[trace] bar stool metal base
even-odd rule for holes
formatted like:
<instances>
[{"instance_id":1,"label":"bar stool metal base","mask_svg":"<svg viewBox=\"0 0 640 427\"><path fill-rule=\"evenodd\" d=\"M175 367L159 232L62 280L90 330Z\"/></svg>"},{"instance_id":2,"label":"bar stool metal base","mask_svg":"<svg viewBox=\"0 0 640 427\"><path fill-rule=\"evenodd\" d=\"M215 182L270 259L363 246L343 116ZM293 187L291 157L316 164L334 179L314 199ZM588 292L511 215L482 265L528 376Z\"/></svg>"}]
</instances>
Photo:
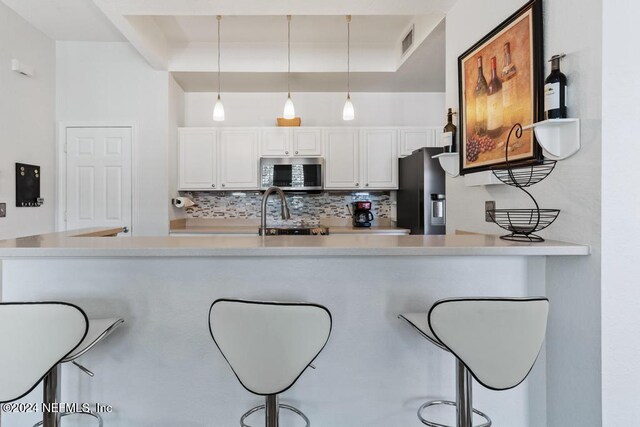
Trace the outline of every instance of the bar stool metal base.
<instances>
[{"instance_id":1,"label":"bar stool metal base","mask_svg":"<svg viewBox=\"0 0 640 427\"><path fill-rule=\"evenodd\" d=\"M102 417L97 413L92 411L86 412L82 412L78 411L76 412L65 412L60 414L59 417L60 418L71 415L83 415L90 416L96 419L99 427L103 427L103 421ZM43 425L43 421L39 421L39 422L33 425L33 427L39 427Z\"/></svg>"},{"instance_id":2,"label":"bar stool metal base","mask_svg":"<svg viewBox=\"0 0 640 427\"><path fill-rule=\"evenodd\" d=\"M426 419L421 413L428 408L433 406L444 405L455 407L457 406L455 402L451 401L441 400L434 400L427 402L420 407L417 412L418 417L422 423L430 427L454 427L443 424L440 424ZM472 409L473 412L486 420L487 421L474 427L490 427L492 423L491 419L485 414L479 411L480 410Z\"/></svg>"},{"instance_id":3,"label":"bar stool metal base","mask_svg":"<svg viewBox=\"0 0 640 427\"><path fill-rule=\"evenodd\" d=\"M276 399L277 408L275 411L275 420L267 416L266 427L273 427L269 423L275 423L275 427L279 426L278 425L278 409L285 409L290 411L294 413L303 419L306 423L306 427L310 427L310 421L306 415L295 407L285 404L279 404ZM255 407L251 409L241 416L240 423L241 427L252 427L245 423L246 418L259 411L267 409L267 404L263 404Z\"/></svg>"}]
</instances>

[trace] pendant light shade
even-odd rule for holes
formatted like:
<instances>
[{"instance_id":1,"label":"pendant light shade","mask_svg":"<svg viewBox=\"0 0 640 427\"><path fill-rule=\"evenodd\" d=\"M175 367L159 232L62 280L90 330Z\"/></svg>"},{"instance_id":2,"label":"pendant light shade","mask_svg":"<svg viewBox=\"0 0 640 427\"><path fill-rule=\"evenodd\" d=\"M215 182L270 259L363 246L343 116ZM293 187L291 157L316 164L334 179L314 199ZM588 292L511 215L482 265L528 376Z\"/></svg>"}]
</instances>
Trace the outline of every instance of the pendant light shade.
<instances>
[{"instance_id":1,"label":"pendant light shade","mask_svg":"<svg viewBox=\"0 0 640 427\"><path fill-rule=\"evenodd\" d=\"M343 109L343 120L347 121L354 120L355 116L354 107L352 102L350 96L348 96Z\"/></svg>"},{"instance_id":2,"label":"pendant light shade","mask_svg":"<svg viewBox=\"0 0 640 427\"><path fill-rule=\"evenodd\" d=\"M286 119L291 119L295 118L295 108L291 97L290 86L291 57L291 15L287 15L288 35L288 70L287 74L288 96L284 108L283 117Z\"/></svg>"},{"instance_id":3,"label":"pendant light shade","mask_svg":"<svg viewBox=\"0 0 640 427\"><path fill-rule=\"evenodd\" d=\"M290 93L289 93L288 97L285 103L283 117L287 119L291 119L295 118L295 109Z\"/></svg>"},{"instance_id":4,"label":"pendant light shade","mask_svg":"<svg viewBox=\"0 0 640 427\"><path fill-rule=\"evenodd\" d=\"M214 106L213 115L213 120L218 122L225 121L225 116L224 107L221 99L220 92L220 75L221 71L220 64L221 60L220 39L220 28L222 16L218 15L217 18L217 23L218 47L217 52L218 56L217 61L218 69L217 73L218 83L218 92L217 99Z\"/></svg>"},{"instance_id":5,"label":"pendant light shade","mask_svg":"<svg viewBox=\"0 0 640 427\"><path fill-rule=\"evenodd\" d=\"M347 25L347 98L343 110L343 121L349 121L354 120L355 116L354 107L350 95L350 31L351 15L346 15Z\"/></svg>"},{"instance_id":6,"label":"pendant light shade","mask_svg":"<svg viewBox=\"0 0 640 427\"><path fill-rule=\"evenodd\" d=\"M213 120L218 122L226 120L225 119L225 113L223 104L219 94L218 95L217 100L214 107L213 114Z\"/></svg>"}]
</instances>

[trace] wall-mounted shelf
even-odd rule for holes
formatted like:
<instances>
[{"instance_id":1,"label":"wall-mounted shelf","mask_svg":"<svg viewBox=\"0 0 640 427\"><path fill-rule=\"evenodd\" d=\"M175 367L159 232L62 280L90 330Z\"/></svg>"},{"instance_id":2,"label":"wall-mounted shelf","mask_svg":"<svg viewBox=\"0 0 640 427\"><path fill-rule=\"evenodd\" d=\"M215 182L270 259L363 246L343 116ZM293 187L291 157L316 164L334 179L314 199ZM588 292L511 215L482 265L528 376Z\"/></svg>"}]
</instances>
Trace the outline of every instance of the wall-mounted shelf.
<instances>
[{"instance_id":1,"label":"wall-mounted shelf","mask_svg":"<svg viewBox=\"0 0 640 427\"><path fill-rule=\"evenodd\" d=\"M529 129L533 129L539 144L543 149L543 153L545 157L553 160L560 160L565 159L576 153L581 148L580 133L580 119L568 118L566 119L552 119L539 122L523 127L524 130Z\"/></svg>"},{"instance_id":2,"label":"wall-mounted shelf","mask_svg":"<svg viewBox=\"0 0 640 427\"><path fill-rule=\"evenodd\" d=\"M465 186L473 186L496 185L504 185L504 183L496 177L494 173L490 170L486 171L478 172L464 175L465 181Z\"/></svg>"},{"instance_id":3,"label":"wall-mounted shelf","mask_svg":"<svg viewBox=\"0 0 640 427\"><path fill-rule=\"evenodd\" d=\"M442 168L444 169L446 173L453 177L457 177L459 174L459 153L442 153L431 157L438 159L440 163Z\"/></svg>"}]
</instances>

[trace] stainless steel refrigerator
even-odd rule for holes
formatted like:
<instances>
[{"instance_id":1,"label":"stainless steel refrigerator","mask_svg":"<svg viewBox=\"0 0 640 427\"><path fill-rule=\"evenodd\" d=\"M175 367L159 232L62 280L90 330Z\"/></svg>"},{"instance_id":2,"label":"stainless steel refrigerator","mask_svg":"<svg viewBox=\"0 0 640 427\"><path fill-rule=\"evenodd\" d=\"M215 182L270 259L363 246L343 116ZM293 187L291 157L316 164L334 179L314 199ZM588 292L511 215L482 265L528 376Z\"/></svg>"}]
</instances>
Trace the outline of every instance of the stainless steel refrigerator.
<instances>
[{"instance_id":1,"label":"stainless steel refrigerator","mask_svg":"<svg viewBox=\"0 0 640 427\"><path fill-rule=\"evenodd\" d=\"M398 227L410 229L412 234L435 235L446 233L446 210L445 173L437 159L432 158L432 156L442 153L442 148L423 148L415 151L410 155L399 160L399 188L397 198L397 223Z\"/></svg>"}]
</instances>

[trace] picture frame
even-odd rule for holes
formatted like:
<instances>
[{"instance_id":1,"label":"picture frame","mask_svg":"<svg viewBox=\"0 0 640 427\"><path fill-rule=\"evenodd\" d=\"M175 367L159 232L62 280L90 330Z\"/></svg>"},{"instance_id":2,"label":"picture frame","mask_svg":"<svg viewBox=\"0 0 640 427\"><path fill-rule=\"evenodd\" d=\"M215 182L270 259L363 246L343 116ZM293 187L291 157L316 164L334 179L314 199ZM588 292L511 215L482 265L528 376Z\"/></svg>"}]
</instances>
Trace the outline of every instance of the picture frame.
<instances>
[{"instance_id":1,"label":"picture frame","mask_svg":"<svg viewBox=\"0 0 640 427\"><path fill-rule=\"evenodd\" d=\"M506 165L505 146L509 131L517 122L525 126L541 120L544 115L543 94L543 82L544 64L543 59L542 0L531 0L458 57L460 174L472 173ZM509 163L538 163L542 161L542 151L536 140L533 132L525 131L520 139L509 143Z\"/></svg>"}]
</instances>

